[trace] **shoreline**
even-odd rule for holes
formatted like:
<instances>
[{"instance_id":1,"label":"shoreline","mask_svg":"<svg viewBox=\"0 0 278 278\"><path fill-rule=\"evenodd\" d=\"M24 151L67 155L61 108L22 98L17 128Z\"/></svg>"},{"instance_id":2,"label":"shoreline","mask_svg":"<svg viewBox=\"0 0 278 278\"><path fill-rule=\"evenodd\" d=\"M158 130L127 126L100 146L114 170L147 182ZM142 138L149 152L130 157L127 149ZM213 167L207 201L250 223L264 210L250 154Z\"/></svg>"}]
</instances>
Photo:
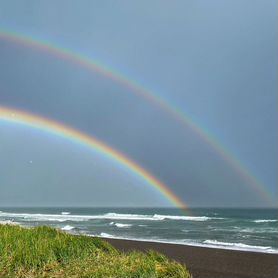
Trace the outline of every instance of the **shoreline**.
<instances>
[{"instance_id":1,"label":"shoreline","mask_svg":"<svg viewBox=\"0 0 278 278\"><path fill-rule=\"evenodd\" d=\"M147 241L107 238L101 237L105 240L121 251L127 252L132 250L145 251L152 249L164 254L168 257L181 263L186 265L193 277L232 277L237 278L250 277L264 277L273 278L278 277L278 267L277 263L278 259L278 254L274 253L257 252L225 249L195 246L172 243L153 242Z\"/></svg>"},{"instance_id":2,"label":"shoreline","mask_svg":"<svg viewBox=\"0 0 278 278\"><path fill-rule=\"evenodd\" d=\"M149 239L142 239L118 237L111 236L109 235L105 236L99 235L76 232L72 232L71 229L68 229L53 227L67 233L69 233L73 235L80 235L78 234L84 235L90 237L98 237L102 239L106 239L125 240L129 241L142 242L157 243L166 244L177 245L195 247L216 249L232 251L236 251L252 253L274 254L278 255L278 249L276 250L272 249L272 246L269 251L262 249L255 249L257 248L251 249L246 249L238 247L232 247L220 245L212 245L214 244L209 245L187 242L189 243L184 243L172 241L168 241ZM29 228L29 226L22 225L22 223L15 222L8 220L6 221L0 221L0 224L16 225L27 228ZM258 246L261 247L263 246Z\"/></svg>"},{"instance_id":3,"label":"shoreline","mask_svg":"<svg viewBox=\"0 0 278 278\"><path fill-rule=\"evenodd\" d=\"M274 254L278 255L278 250L273 251L275 250L271 249L270 251L261 250L257 249L248 250L246 249L227 247L220 245L209 245L194 243L185 243L170 241L157 240L149 239L151 240L146 239L126 238L122 237L104 236L85 234L83 234L89 236L102 238L103 239L110 239L123 240L139 242L144 242L157 243L166 244L177 245L194 247L207 248L218 249L232 251L248 252L253 253ZM64 230L64 231L68 232L65 230Z\"/></svg>"}]
</instances>

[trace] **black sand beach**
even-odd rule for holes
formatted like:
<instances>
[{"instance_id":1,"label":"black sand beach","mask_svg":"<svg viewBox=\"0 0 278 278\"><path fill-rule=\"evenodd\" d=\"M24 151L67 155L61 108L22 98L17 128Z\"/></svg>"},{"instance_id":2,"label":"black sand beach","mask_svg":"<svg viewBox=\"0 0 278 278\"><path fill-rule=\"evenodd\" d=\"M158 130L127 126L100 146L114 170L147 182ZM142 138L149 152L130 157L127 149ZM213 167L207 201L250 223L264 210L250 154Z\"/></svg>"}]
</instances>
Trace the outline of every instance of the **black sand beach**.
<instances>
[{"instance_id":1,"label":"black sand beach","mask_svg":"<svg viewBox=\"0 0 278 278\"><path fill-rule=\"evenodd\" d=\"M183 245L163 243L136 241L132 240L106 239L110 244L123 251L138 250L146 251L150 249L158 251L177 261L186 264L186 265L193 277L231 277L235 278L244 277L263 277L274 278L278 277L278 254L274 254L254 252L241 251L221 249L212 248L198 247Z\"/></svg>"}]
</instances>

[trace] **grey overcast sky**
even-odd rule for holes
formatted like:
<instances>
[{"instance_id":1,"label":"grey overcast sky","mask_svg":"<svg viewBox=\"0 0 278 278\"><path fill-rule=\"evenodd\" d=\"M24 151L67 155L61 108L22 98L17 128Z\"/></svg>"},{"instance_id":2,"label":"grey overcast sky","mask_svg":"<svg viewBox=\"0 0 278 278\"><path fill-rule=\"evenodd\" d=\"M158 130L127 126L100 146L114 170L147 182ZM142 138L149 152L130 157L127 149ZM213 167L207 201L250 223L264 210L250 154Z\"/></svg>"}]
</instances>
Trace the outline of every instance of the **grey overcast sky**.
<instances>
[{"instance_id":1,"label":"grey overcast sky","mask_svg":"<svg viewBox=\"0 0 278 278\"><path fill-rule=\"evenodd\" d=\"M189 128L182 125L168 113L135 94L129 89L106 77L44 51L19 44L0 37L0 106L23 110L59 121L90 134L128 156L166 184L178 196L190 206L266 206L277 205L277 27L277 2L273 0L241 0L125 1L25 1L1 0L0 5L0 31L13 32L49 42L96 60L163 97L189 115L199 127L212 136L243 165L245 171L255 178L272 200L266 200L258 190L208 144ZM28 205L59 206L167 206L172 205L160 193L141 179L117 164L89 149L41 131L5 122L0 119L0 206Z\"/></svg>"}]
</instances>

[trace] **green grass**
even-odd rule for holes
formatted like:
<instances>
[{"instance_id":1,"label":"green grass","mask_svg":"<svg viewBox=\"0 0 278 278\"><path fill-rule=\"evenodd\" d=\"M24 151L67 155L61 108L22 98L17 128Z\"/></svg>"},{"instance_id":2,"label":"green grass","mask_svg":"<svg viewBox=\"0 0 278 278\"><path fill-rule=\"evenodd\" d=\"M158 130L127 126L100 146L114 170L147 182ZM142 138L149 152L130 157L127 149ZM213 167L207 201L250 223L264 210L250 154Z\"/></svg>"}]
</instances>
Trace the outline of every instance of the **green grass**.
<instances>
[{"instance_id":1,"label":"green grass","mask_svg":"<svg viewBox=\"0 0 278 278\"><path fill-rule=\"evenodd\" d=\"M0 225L0 277L190 277L190 275L184 266L174 261L167 258L163 255L153 251L145 253L136 251L126 253L119 251L102 239L79 235L71 235L55 229L45 226L41 226L33 228L25 228L15 225Z\"/></svg>"}]
</instances>

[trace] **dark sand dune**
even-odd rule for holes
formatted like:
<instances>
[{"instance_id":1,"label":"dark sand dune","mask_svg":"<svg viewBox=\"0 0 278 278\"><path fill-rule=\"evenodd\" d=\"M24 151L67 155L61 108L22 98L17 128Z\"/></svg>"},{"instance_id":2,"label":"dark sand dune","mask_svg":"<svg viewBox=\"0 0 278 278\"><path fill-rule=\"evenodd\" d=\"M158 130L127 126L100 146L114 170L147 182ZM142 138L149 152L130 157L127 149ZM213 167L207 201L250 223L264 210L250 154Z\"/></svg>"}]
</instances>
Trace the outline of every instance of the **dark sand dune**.
<instances>
[{"instance_id":1,"label":"dark sand dune","mask_svg":"<svg viewBox=\"0 0 278 278\"><path fill-rule=\"evenodd\" d=\"M252 277L254 278L259 277L278 278L278 254L273 254L254 252L240 251L210 248L188 246L184 245L161 243L148 242L128 240L110 239L105 239L117 248L123 251L138 250L143 250L143 251L151 249L156 250L164 254L173 259L185 264L194 278L195 277Z\"/></svg>"}]
</instances>

